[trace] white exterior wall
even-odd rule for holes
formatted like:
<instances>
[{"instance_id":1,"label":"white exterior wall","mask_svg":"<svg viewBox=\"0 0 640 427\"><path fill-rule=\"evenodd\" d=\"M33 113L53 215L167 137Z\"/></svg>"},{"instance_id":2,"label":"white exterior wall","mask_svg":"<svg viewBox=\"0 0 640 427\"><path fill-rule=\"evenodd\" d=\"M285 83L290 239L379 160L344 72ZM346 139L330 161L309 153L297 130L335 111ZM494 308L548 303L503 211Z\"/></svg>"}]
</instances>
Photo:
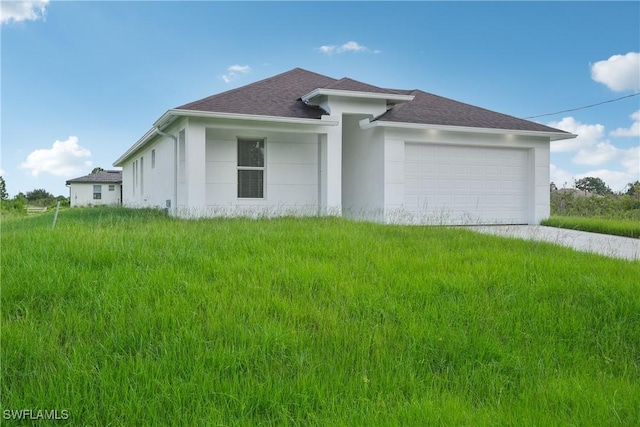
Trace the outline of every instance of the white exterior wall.
<instances>
[{"instance_id":1,"label":"white exterior wall","mask_svg":"<svg viewBox=\"0 0 640 427\"><path fill-rule=\"evenodd\" d=\"M343 215L356 219L381 220L384 214L382 183L384 177L382 132L375 130L361 130L358 120L376 117L387 111L386 99L362 99L350 97L330 96L323 98L319 104L333 118L340 121L340 125L328 131L326 166L327 210L323 210L323 214Z\"/></svg>"},{"instance_id":2,"label":"white exterior wall","mask_svg":"<svg viewBox=\"0 0 640 427\"><path fill-rule=\"evenodd\" d=\"M528 182L529 188L528 218L530 224L537 224L542 220L549 217L550 211L549 180L550 167L549 162L549 138L508 135L441 131L433 130L414 130L385 128L385 222L402 222L406 215L403 211L402 202L404 198L404 143L422 143L451 145L475 147L506 147L528 150L529 154Z\"/></svg>"},{"instance_id":3,"label":"white exterior wall","mask_svg":"<svg viewBox=\"0 0 640 427\"><path fill-rule=\"evenodd\" d=\"M173 208L175 204L174 197L174 142L170 137L156 136L151 142L129 159L123 166L123 205L130 207L144 207L165 208L169 199ZM134 162L138 164L137 181L134 175ZM152 153L155 149L155 168L152 163ZM167 132L172 133L173 129Z\"/></svg>"},{"instance_id":4,"label":"white exterior wall","mask_svg":"<svg viewBox=\"0 0 640 427\"><path fill-rule=\"evenodd\" d=\"M355 219L365 219L379 221L384 219L385 193L385 162L383 132L379 129L361 130L358 121L363 119L363 115L344 115L343 120L343 135L342 182L342 207L344 216Z\"/></svg>"},{"instance_id":5,"label":"white exterior wall","mask_svg":"<svg viewBox=\"0 0 640 427\"><path fill-rule=\"evenodd\" d=\"M318 135L314 133L298 133L280 132L261 129L248 129L242 130L209 128L206 132L205 159L206 207L209 215L230 215L237 214L244 215L265 214L269 215L296 214L314 215L318 213L319 189L319 159ZM239 138L259 138L265 140L265 187L263 199L237 198L238 185L237 142Z\"/></svg>"},{"instance_id":6,"label":"white exterior wall","mask_svg":"<svg viewBox=\"0 0 640 427\"><path fill-rule=\"evenodd\" d=\"M120 205L121 184L95 183L70 183L70 207L89 206L116 205ZM101 199L93 199L93 193L94 185L101 185ZM109 185L114 185L114 191L109 191Z\"/></svg>"}]
</instances>

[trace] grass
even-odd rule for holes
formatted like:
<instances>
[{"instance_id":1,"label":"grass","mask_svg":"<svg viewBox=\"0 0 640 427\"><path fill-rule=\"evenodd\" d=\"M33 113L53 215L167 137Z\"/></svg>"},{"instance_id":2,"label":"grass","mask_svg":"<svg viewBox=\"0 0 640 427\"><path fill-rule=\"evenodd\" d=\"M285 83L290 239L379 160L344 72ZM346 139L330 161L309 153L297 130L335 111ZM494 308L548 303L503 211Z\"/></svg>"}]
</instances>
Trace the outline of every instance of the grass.
<instances>
[{"instance_id":1,"label":"grass","mask_svg":"<svg viewBox=\"0 0 640 427\"><path fill-rule=\"evenodd\" d=\"M564 228L592 232L606 234L623 236L628 237L640 238L640 221L628 219L620 219L589 217L565 216L554 216L541 222L541 225Z\"/></svg>"},{"instance_id":2,"label":"grass","mask_svg":"<svg viewBox=\"0 0 640 427\"><path fill-rule=\"evenodd\" d=\"M153 211L98 208L62 211L55 229L51 230L52 214L7 219L2 222L1 357L1 409L69 410L69 425L514 425L640 425L640 262L617 260L540 243L500 238L449 228L386 226L329 218L257 220L235 219L181 221ZM19 424L5 419L3 425Z\"/></svg>"}]
</instances>

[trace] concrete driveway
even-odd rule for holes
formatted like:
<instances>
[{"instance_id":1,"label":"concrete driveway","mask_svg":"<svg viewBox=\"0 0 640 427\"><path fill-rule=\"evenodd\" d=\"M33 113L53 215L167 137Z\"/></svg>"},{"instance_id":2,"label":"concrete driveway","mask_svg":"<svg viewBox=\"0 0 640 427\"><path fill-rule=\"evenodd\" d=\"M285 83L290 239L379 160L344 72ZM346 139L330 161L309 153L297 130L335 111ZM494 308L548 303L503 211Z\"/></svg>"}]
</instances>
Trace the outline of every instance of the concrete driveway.
<instances>
[{"instance_id":1,"label":"concrete driveway","mask_svg":"<svg viewBox=\"0 0 640 427\"><path fill-rule=\"evenodd\" d=\"M582 251L591 252L611 257L632 260L640 260L640 239L616 236L544 226L520 225L498 225L496 226L470 226L469 229L481 233L529 240L544 241Z\"/></svg>"}]
</instances>

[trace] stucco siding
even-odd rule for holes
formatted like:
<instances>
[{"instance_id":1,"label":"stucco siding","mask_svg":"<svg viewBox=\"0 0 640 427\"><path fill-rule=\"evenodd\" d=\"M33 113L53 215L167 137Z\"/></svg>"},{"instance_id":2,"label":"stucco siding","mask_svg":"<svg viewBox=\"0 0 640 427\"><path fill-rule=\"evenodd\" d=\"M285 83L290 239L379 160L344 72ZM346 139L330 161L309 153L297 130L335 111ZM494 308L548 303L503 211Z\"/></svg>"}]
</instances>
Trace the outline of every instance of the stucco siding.
<instances>
[{"instance_id":1,"label":"stucco siding","mask_svg":"<svg viewBox=\"0 0 640 427\"><path fill-rule=\"evenodd\" d=\"M245 129L237 130L208 128L206 134L206 147L205 151L206 165L205 177L206 185L206 208L213 214L247 213L251 209L257 213L264 212L273 214L284 213L292 213L296 210L306 213L316 213L318 204L318 140L316 134L308 134ZM244 138L265 139L264 199L246 199L238 197L237 141Z\"/></svg>"},{"instance_id":2,"label":"stucco siding","mask_svg":"<svg viewBox=\"0 0 640 427\"><path fill-rule=\"evenodd\" d=\"M342 204L343 214L347 217L357 219L382 220L384 210L384 182L385 178L384 161L384 142L382 138L382 133L377 130L361 130L358 123L365 117L361 115L345 116L343 120L343 125Z\"/></svg>"},{"instance_id":3,"label":"stucco siding","mask_svg":"<svg viewBox=\"0 0 640 427\"><path fill-rule=\"evenodd\" d=\"M174 143L171 138L158 136L151 143L138 152L123 165L123 205L131 207L146 207L165 208L169 199L174 204Z\"/></svg>"},{"instance_id":4,"label":"stucco siding","mask_svg":"<svg viewBox=\"0 0 640 427\"><path fill-rule=\"evenodd\" d=\"M92 183L70 183L70 207L91 206L114 205L120 204L120 194L121 184ZM94 185L99 185L101 188L101 199L94 199ZM109 185L113 185L113 190L109 190Z\"/></svg>"}]
</instances>

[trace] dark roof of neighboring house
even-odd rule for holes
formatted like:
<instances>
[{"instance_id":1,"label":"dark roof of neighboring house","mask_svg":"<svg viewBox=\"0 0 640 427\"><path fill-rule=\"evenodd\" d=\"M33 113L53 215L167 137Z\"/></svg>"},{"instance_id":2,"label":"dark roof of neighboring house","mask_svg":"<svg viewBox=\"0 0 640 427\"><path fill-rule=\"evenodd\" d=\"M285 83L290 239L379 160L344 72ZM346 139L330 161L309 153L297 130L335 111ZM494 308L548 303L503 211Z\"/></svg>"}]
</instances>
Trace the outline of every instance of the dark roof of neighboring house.
<instances>
[{"instance_id":1,"label":"dark roof of neighboring house","mask_svg":"<svg viewBox=\"0 0 640 427\"><path fill-rule=\"evenodd\" d=\"M566 132L533 122L481 108L418 90L406 90L381 88L348 78L335 79L299 68L244 86L177 107L176 109L197 111L312 119L318 119L327 112L318 107L305 104L300 98L316 89L327 89L387 94L414 95L414 100L394 105L387 113L375 119L379 121L495 129L562 133Z\"/></svg>"},{"instance_id":2,"label":"dark roof of neighboring house","mask_svg":"<svg viewBox=\"0 0 640 427\"><path fill-rule=\"evenodd\" d=\"M115 184L122 183L122 170L105 170L99 172L76 178L66 181L66 185L69 185L71 183L102 183Z\"/></svg>"}]
</instances>

